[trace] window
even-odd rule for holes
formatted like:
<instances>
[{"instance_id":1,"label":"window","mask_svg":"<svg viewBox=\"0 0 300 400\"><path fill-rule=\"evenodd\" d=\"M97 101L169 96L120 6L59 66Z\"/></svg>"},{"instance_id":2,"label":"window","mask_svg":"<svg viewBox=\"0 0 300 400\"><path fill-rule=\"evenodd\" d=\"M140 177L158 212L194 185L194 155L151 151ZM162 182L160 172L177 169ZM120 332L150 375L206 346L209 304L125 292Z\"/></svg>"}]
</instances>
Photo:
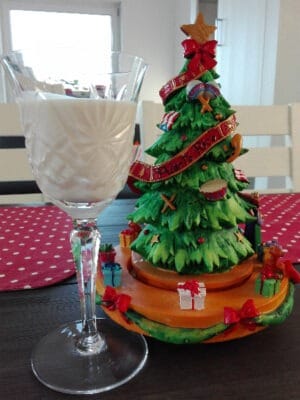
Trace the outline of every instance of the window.
<instances>
[{"instance_id":1,"label":"window","mask_svg":"<svg viewBox=\"0 0 300 400\"><path fill-rule=\"evenodd\" d=\"M43 77L43 68L49 58L59 58L61 53L70 55L68 64L59 65L60 73L63 67L67 71L73 70L76 75L75 67L88 59L95 70L99 69L99 64L110 50L120 50L119 3L112 1L108 3L100 0L74 0L50 1L46 2L41 0L3 0L2 5L2 18L1 22L3 35L2 40L3 54L13 50L22 50L25 65L35 65L39 74L38 79ZM2 101L4 97L2 93Z\"/></svg>"},{"instance_id":2,"label":"window","mask_svg":"<svg viewBox=\"0 0 300 400\"><path fill-rule=\"evenodd\" d=\"M102 61L98 54L108 54L112 47L111 22L111 17L106 15L98 15L33 11L28 11L12 10L10 13L11 24L12 50L22 50L25 65L32 65L36 66L37 79L44 80L43 69L47 64L49 59L57 59L57 66L62 74L66 73L75 69L79 65L87 60L91 60L90 64L98 71L102 67L97 65ZM68 63L64 65L59 65L59 60L62 60L64 54L68 55Z\"/></svg>"}]
</instances>

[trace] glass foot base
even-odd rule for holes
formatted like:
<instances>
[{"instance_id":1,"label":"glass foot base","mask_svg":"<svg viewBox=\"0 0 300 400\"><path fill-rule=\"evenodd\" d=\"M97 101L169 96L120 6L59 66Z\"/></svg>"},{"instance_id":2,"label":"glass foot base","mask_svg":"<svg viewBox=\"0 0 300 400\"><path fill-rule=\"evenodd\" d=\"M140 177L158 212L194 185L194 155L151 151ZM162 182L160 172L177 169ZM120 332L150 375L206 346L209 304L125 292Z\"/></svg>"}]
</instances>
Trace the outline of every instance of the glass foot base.
<instances>
[{"instance_id":1,"label":"glass foot base","mask_svg":"<svg viewBox=\"0 0 300 400\"><path fill-rule=\"evenodd\" d=\"M75 344L81 330L81 320L60 327L50 333L39 341L32 354L31 363L33 371L38 380L48 387L59 392L73 394L93 394L103 392L118 387L133 378L142 368L146 361L148 353L147 343L143 336L126 330L106 318L97 320L98 330L104 341L101 351L86 355L76 349Z\"/></svg>"}]
</instances>

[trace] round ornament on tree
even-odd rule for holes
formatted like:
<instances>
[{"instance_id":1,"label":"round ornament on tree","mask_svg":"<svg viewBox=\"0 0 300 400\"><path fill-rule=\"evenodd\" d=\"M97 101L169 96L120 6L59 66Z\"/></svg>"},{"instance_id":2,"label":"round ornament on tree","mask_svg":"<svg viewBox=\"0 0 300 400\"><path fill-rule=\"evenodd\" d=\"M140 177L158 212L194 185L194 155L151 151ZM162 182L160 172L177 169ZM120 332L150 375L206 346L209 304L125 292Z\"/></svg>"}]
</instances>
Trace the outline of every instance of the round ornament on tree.
<instances>
[{"instance_id":1,"label":"round ornament on tree","mask_svg":"<svg viewBox=\"0 0 300 400\"><path fill-rule=\"evenodd\" d=\"M205 182L200 188L199 187L200 194L201 192L208 201L217 201L222 199L225 197L227 190L227 183L225 180L221 179L216 179Z\"/></svg>"}]
</instances>

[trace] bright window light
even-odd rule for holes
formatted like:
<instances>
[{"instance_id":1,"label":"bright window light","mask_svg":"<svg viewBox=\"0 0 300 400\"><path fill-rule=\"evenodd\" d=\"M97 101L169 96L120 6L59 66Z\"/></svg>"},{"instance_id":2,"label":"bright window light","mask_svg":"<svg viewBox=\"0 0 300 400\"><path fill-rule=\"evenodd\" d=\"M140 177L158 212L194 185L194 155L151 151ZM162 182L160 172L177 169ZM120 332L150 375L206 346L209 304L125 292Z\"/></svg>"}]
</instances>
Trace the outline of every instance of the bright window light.
<instances>
[{"instance_id":1,"label":"bright window light","mask_svg":"<svg viewBox=\"0 0 300 400\"><path fill-rule=\"evenodd\" d=\"M44 73L47 65L52 64L53 60L57 60L56 64L57 70L53 72L52 78L55 78L55 74L60 77L65 73L68 78L79 79L78 72L82 70L82 64L87 65L86 60L89 60L89 74L95 74L105 68L105 63L110 63L107 54L112 50L112 37L111 16L107 15L83 14L59 12L26 11L22 10L11 10L10 12L12 43L12 49L22 51L23 55L24 64L28 66L32 65L35 66L36 78L40 80L47 78ZM74 77L69 77L71 71ZM59 62L64 59L64 63Z\"/></svg>"}]
</instances>

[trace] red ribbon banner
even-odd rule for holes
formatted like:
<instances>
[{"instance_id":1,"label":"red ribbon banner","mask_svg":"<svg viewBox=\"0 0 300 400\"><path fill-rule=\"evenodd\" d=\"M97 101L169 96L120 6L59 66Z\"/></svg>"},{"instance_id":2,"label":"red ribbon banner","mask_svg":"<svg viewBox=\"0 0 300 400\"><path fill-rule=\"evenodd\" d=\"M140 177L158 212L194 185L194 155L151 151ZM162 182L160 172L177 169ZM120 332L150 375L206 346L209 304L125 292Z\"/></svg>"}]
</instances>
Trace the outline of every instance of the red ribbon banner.
<instances>
[{"instance_id":1,"label":"red ribbon banner","mask_svg":"<svg viewBox=\"0 0 300 400\"><path fill-rule=\"evenodd\" d=\"M194 79L198 78L202 75L208 70L213 68L217 63L215 59L215 50L217 43L215 40L209 41L203 44L200 44L193 39L187 39L182 42L184 49L184 56L191 59L187 67L187 71L184 72L175 77L170 80L160 89L159 93L162 100L164 104L168 97L175 91L185 86L189 82Z\"/></svg>"},{"instance_id":2,"label":"red ribbon banner","mask_svg":"<svg viewBox=\"0 0 300 400\"><path fill-rule=\"evenodd\" d=\"M220 123L216 126L204 132L188 146L169 160L163 163L155 165L147 164L141 161L137 161L133 163L129 171L128 184L134 190L136 190L133 185L133 181L154 182L163 181L184 171L201 158L214 146L226 137L230 135L237 125L234 114L227 119Z\"/></svg>"}]
</instances>

